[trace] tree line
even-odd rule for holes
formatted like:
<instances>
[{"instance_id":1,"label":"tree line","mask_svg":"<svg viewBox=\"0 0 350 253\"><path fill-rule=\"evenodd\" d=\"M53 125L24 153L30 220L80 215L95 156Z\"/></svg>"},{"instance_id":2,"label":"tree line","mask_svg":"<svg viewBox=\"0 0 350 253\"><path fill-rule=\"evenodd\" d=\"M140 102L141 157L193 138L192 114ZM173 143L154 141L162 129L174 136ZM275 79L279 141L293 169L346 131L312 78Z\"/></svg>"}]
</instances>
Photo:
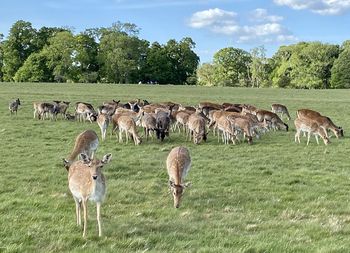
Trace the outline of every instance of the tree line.
<instances>
[{"instance_id":1,"label":"tree line","mask_svg":"<svg viewBox=\"0 0 350 253\"><path fill-rule=\"evenodd\" d=\"M255 48L248 52L238 48L229 47L220 50L213 56L213 63L202 64L197 70L198 83L202 85L215 86L267 87L297 88L316 89L339 88L350 88L350 41L345 41L341 46L337 45L326 44L319 42L302 42L287 46L281 46L275 54L270 58L266 58L266 51L263 46Z\"/></svg>"},{"instance_id":2,"label":"tree line","mask_svg":"<svg viewBox=\"0 0 350 253\"><path fill-rule=\"evenodd\" d=\"M42 27L38 30L34 28L30 22L20 20L13 24L5 41L4 36L0 36L0 81L31 82L71 82L94 83L98 82L109 83L129 83L148 82L164 84L193 84L197 67L200 59L193 51L195 44L191 38L183 38L180 42L172 39L163 45L157 42L151 43L138 37L139 29L135 24L117 22L106 28L91 28L75 35L69 28L47 27Z\"/></svg>"},{"instance_id":3,"label":"tree line","mask_svg":"<svg viewBox=\"0 0 350 253\"><path fill-rule=\"evenodd\" d=\"M350 40L345 42L341 45L335 45L318 42L303 42L286 46L281 46L271 58L266 57L266 49L262 46L254 48L248 52L239 48L229 47L220 50L214 54L212 62L199 65L199 56L194 52L195 43L191 38L187 37L179 41L171 39L164 45L157 42L151 43L138 37L140 29L134 24L117 22L110 27L90 28L77 34L73 33L72 29L59 27L42 27L36 30L30 22L19 20L13 24L6 39L0 33L0 81L35 82L132 83L187 84L193 85L247 87L320 88L350 88Z\"/></svg>"}]
</instances>

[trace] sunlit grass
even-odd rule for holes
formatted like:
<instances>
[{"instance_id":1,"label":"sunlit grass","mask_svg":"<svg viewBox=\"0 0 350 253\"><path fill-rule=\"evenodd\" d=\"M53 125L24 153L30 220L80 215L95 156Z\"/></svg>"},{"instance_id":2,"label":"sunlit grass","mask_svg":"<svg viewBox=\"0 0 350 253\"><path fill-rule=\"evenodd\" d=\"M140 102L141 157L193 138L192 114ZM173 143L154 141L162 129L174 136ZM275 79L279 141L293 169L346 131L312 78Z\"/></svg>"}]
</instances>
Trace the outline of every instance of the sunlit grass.
<instances>
[{"instance_id":1,"label":"sunlit grass","mask_svg":"<svg viewBox=\"0 0 350 253\"><path fill-rule=\"evenodd\" d=\"M0 252L212 252L347 252L350 247L349 176L349 140L346 132L350 127L348 108L349 90L287 90L269 89L215 88L175 86L60 84L0 84L0 137L1 141L0 192ZM113 160L105 169L108 187L107 197L102 207L103 236L98 238L94 204L90 202L87 238L82 239L82 230L75 225L75 206L67 185L67 173L61 163L61 157L67 157L73 146L76 135L86 129L93 129L100 135L97 124L62 121L34 121L32 101L42 101L63 100L72 102L69 112L73 112L74 102L81 101L91 102L96 106L107 100L116 99L124 102L137 98L146 99L151 102L171 101L193 106L201 101L251 103L267 110L275 102L286 104L293 119L297 108L310 108L315 109L330 117L345 129L346 138L339 140L332 138L329 146L317 145L313 138L308 147L304 137L301 144L294 144L294 122L289 120L290 132L269 132L249 147L246 143L225 146L210 134L208 142L200 145L186 142L183 134L174 133L161 144L156 140L145 141L139 146L119 143L109 136L105 142L101 142L96 156L101 157L110 151L113 155ZM174 209L168 189L165 162L168 152L177 145L186 145L191 152L192 164L187 180L192 182L191 188L187 189L180 209ZM22 103L17 117L10 117L7 107L9 101L19 97Z\"/></svg>"}]
</instances>

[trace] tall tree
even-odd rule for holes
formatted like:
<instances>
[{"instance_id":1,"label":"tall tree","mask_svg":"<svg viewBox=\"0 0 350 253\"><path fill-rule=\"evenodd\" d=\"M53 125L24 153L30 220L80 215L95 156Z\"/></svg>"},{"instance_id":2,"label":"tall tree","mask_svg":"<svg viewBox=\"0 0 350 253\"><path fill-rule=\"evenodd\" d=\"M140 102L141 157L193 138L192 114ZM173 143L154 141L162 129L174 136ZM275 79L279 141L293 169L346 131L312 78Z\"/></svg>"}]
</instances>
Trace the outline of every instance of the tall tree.
<instances>
[{"instance_id":1,"label":"tall tree","mask_svg":"<svg viewBox=\"0 0 350 253\"><path fill-rule=\"evenodd\" d=\"M99 52L98 57L100 65L100 72L101 80L105 82L123 83L138 82L139 76L138 72L140 67L140 63L143 59L143 55L146 54L148 46L148 42L133 36L129 36L118 32L110 32L107 34L102 36L99 47Z\"/></svg>"},{"instance_id":2,"label":"tall tree","mask_svg":"<svg viewBox=\"0 0 350 253\"><path fill-rule=\"evenodd\" d=\"M16 73L13 79L17 82L50 82L54 81L53 78L52 71L48 68L47 63L47 58L43 52L42 50L41 52L37 52L33 53L27 58L25 62L19 69Z\"/></svg>"},{"instance_id":3,"label":"tall tree","mask_svg":"<svg viewBox=\"0 0 350 253\"><path fill-rule=\"evenodd\" d=\"M214 63L217 67L217 76L219 85L224 86L246 86L250 83L248 82L249 72L248 67L251 61L251 57L248 52L238 48L229 47L219 50L214 56Z\"/></svg>"},{"instance_id":4,"label":"tall tree","mask_svg":"<svg viewBox=\"0 0 350 253\"><path fill-rule=\"evenodd\" d=\"M36 35L36 30L33 28L31 23L20 20L18 21L11 27L8 38L4 42L3 47L4 67L3 65L4 79L6 81L12 81L15 74L19 68L23 65L24 61L28 58L31 53L35 51L36 47L33 43L33 39Z\"/></svg>"},{"instance_id":5,"label":"tall tree","mask_svg":"<svg viewBox=\"0 0 350 253\"><path fill-rule=\"evenodd\" d=\"M64 31L58 33L53 37L49 39L49 45L44 48L43 51L44 56L47 58L47 64L48 68L52 71L55 81L61 82L70 81L77 81L77 74L79 67L79 63L75 60L78 54L76 48L76 41L72 32L68 31Z\"/></svg>"},{"instance_id":6,"label":"tall tree","mask_svg":"<svg viewBox=\"0 0 350 253\"><path fill-rule=\"evenodd\" d=\"M251 84L252 87L263 87L269 86L269 81L267 69L268 67L268 60L266 57L266 50L263 45L259 47L253 48L250 53L251 57L251 62L249 65Z\"/></svg>"},{"instance_id":7,"label":"tall tree","mask_svg":"<svg viewBox=\"0 0 350 253\"><path fill-rule=\"evenodd\" d=\"M335 61L331 71L331 87L334 88L350 88L350 47L347 47L341 52L339 56Z\"/></svg>"},{"instance_id":8,"label":"tall tree","mask_svg":"<svg viewBox=\"0 0 350 253\"><path fill-rule=\"evenodd\" d=\"M73 64L75 65L77 69L76 73L77 75L76 79L78 82L82 82L86 83L91 82L96 82L98 78L98 73L99 67L97 59L98 49L98 44L93 37L83 33L75 36L75 42L74 49L75 56Z\"/></svg>"},{"instance_id":9,"label":"tall tree","mask_svg":"<svg viewBox=\"0 0 350 253\"><path fill-rule=\"evenodd\" d=\"M198 67L197 72L198 84L200 85L211 86L215 86L217 85L216 76L216 70L217 72L215 65L214 65L210 63L205 63Z\"/></svg>"}]
</instances>

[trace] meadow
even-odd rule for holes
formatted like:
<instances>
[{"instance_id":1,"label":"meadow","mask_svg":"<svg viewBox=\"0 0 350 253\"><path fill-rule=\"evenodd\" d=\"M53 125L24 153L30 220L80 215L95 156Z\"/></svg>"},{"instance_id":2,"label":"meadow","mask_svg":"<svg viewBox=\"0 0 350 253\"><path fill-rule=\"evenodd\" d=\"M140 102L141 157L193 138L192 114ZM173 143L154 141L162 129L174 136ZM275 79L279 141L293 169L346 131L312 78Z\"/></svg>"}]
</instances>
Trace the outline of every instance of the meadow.
<instances>
[{"instance_id":1,"label":"meadow","mask_svg":"<svg viewBox=\"0 0 350 253\"><path fill-rule=\"evenodd\" d=\"M58 84L0 83L0 252L250 252L350 252L350 202L349 135L350 123L349 106L350 90L310 90L227 88L181 86L82 84ZM75 138L79 133L87 129L93 129L101 136L97 124L72 122L59 119L55 121L33 119L33 101L65 100L73 102L68 110L73 113L75 101L91 102L95 107L114 98L126 102L137 98L146 99L150 102L172 101L194 106L201 101L249 103L268 110L272 103L281 103L287 106L293 119L289 121L290 131L269 132L251 145L244 143L233 145L222 145L210 132L208 142L197 145L187 142L183 134L173 133L162 144L157 139L145 141L137 147L132 142L119 144L110 134L105 142L101 141L96 155L100 158L107 153L113 153L112 162L103 169L107 180L107 197L102 206L102 238L97 237L96 209L94 203L89 202L87 238L82 238L82 229L76 226L74 202L67 185L67 173L62 163L62 158L67 157L73 147ZM300 108L314 109L332 118L334 122L344 128L345 138L339 140L332 136L330 145L317 144L313 137L308 147L304 137L301 144L294 143L295 128L293 122L295 111ZM188 147L192 157L192 166L186 179L193 184L186 191L179 209L174 209L172 197L169 192L165 161L170 149L180 145ZM10 116L7 104L18 96L22 104L17 116Z\"/></svg>"}]
</instances>

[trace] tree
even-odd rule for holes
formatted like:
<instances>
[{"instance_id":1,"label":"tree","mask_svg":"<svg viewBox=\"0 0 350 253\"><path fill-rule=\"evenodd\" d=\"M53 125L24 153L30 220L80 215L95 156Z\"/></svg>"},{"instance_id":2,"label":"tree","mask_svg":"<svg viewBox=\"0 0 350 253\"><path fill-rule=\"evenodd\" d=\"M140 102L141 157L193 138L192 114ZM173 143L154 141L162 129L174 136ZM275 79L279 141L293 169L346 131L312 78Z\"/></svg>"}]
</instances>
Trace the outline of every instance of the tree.
<instances>
[{"instance_id":1,"label":"tree","mask_svg":"<svg viewBox=\"0 0 350 253\"><path fill-rule=\"evenodd\" d=\"M138 82L140 63L143 59L143 55L147 54L148 42L144 40L118 32L110 32L102 37L99 46L99 52L98 56L100 67L100 72L101 80L105 82L122 83Z\"/></svg>"},{"instance_id":2,"label":"tree","mask_svg":"<svg viewBox=\"0 0 350 253\"><path fill-rule=\"evenodd\" d=\"M13 79L17 82L52 82L53 80L52 72L47 66L47 59L44 53L40 52L38 53L33 53L29 56L25 62L16 73Z\"/></svg>"},{"instance_id":3,"label":"tree","mask_svg":"<svg viewBox=\"0 0 350 253\"><path fill-rule=\"evenodd\" d=\"M36 35L36 30L33 28L31 23L20 20L15 23L11 28L8 38L4 41L3 48L3 63L4 81L12 81L15 74L19 68L23 65L24 61L28 58L30 54L34 52L36 47L33 43L33 39Z\"/></svg>"},{"instance_id":4,"label":"tree","mask_svg":"<svg viewBox=\"0 0 350 253\"><path fill-rule=\"evenodd\" d=\"M350 66L350 47L341 52L339 56L335 61L333 66L331 70L331 87L334 88L350 88L350 70L349 72Z\"/></svg>"},{"instance_id":5,"label":"tree","mask_svg":"<svg viewBox=\"0 0 350 253\"><path fill-rule=\"evenodd\" d=\"M197 70L198 85L212 86L216 86L217 85L216 76L216 70L217 72L215 65L208 63L203 63Z\"/></svg>"},{"instance_id":6,"label":"tree","mask_svg":"<svg viewBox=\"0 0 350 253\"><path fill-rule=\"evenodd\" d=\"M76 46L76 41L73 35L70 31L65 31L57 33L54 37L49 39L49 45L44 48L42 53L47 59L47 64L48 68L52 71L55 81L61 82L68 81L77 81L77 75L79 64L76 60L77 55Z\"/></svg>"},{"instance_id":7,"label":"tree","mask_svg":"<svg viewBox=\"0 0 350 253\"><path fill-rule=\"evenodd\" d=\"M229 47L219 50L214 56L214 65L216 65L217 73L217 79L220 86L247 86L249 82L249 74L248 67L251 61L251 57L248 52L237 48Z\"/></svg>"},{"instance_id":8,"label":"tree","mask_svg":"<svg viewBox=\"0 0 350 253\"><path fill-rule=\"evenodd\" d=\"M76 75L77 75L74 79L80 82L88 83L92 82L96 82L98 78L98 73L99 67L97 59L98 49L98 43L96 43L93 37L83 33L75 36L75 40L74 51L75 56L73 64L76 66Z\"/></svg>"},{"instance_id":9,"label":"tree","mask_svg":"<svg viewBox=\"0 0 350 253\"><path fill-rule=\"evenodd\" d=\"M251 84L252 87L256 87L269 86L269 80L267 71L268 69L268 61L266 57L266 50L263 45L259 47L253 48L250 53L252 59L249 65Z\"/></svg>"}]
</instances>

